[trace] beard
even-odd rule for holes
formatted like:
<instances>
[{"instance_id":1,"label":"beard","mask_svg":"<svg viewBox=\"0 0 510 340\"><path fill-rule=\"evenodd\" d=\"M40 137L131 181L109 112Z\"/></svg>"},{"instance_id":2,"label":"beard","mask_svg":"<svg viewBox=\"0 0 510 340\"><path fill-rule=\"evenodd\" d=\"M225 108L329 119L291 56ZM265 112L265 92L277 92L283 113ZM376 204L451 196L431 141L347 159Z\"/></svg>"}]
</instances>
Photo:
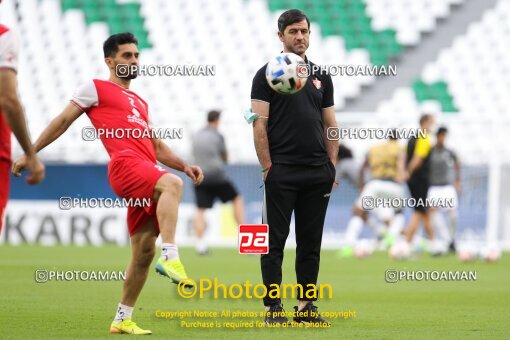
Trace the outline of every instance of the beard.
<instances>
[{"instance_id":1,"label":"beard","mask_svg":"<svg viewBox=\"0 0 510 340\"><path fill-rule=\"evenodd\" d=\"M137 78L138 75L137 72L131 72L124 77L122 78L124 79L131 80Z\"/></svg>"},{"instance_id":2,"label":"beard","mask_svg":"<svg viewBox=\"0 0 510 340\"><path fill-rule=\"evenodd\" d=\"M293 45L287 45L287 50L295 54L300 55L306 52L306 51L308 47L304 42L303 45L297 45L291 44Z\"/></svg>"},{"instance_id":3,"label":"beard","mask_svg":"<svg viewBox=\"0 0 510 340\"><path fill-rule=\"evenodd\" d=\"M118 64L120 65L116 65L116 74L119 78L123 79L130 80L137 78L138 74L138 66L136 65Z\"/></svg>"}]
</instances>

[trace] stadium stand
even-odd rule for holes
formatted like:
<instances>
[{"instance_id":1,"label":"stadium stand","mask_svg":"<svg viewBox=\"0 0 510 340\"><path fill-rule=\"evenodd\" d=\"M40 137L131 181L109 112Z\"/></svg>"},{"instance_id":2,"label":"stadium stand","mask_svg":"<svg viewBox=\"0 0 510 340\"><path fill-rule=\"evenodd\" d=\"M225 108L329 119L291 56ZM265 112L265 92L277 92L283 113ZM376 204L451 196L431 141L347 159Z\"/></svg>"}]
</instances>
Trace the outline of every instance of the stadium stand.
<instances>
[{"instance_id":1,"label":"stadium stand","mask_svg":"<svg viewBox=\"0 0 510 340\"><path fill-rule=\"evenodd\" d=\"M406 49L419 45L425 34L433 34L438 20L447 20L452 11L463 4L464 0L396 0L330 0L320 1L298 0L227 0L127 1L103 0L95 2L75 0L26 0L16 2L7 0L2 9L2 21L17 30L21 37L20 84L21 96L26 109L32 134L36 135L65 104L75 87L90 78L106 76L101 47L103 41L109 34L127 30L134 31L140 42L142 64L208 64L216 66L216 76L203 79L184 77L139 77L132 86L150 103L155 126L184 128L183 140L172 141L172 145L179 152L189 156L189 135L203 124L201 118L210 107L224 109L225 132L230 136L228 141L234 163L252 163L257 160L251 144L251 129L241 119L240 112L248 107L251 80L255 71L280 49L276 34L276 18L284 8L295 7L307 12L312 22L312 34L309 55L318 64L398 64L399 58L405 58ZM458 37L451 47L442 51L437 59L424 68L421 77L407 87L397 89L392 97L379 103L376 114L356 122L360 126L395 123L412 126L421 110L458 113L440 115L440 121L460 123L467 131L476 130L480 123L501 139L500 133L510 122L505 96L510 87L510 63L506 55L506 47L510 39L510 3L505 0L500 0L497 6L486 12L481 21L472 23L465 35ZM107 156L98 142L84 142L81 137L82 127L90 125L84 116L51 150L42 152L43 158L50 161L92 163L107 161ZM362 96L363 88L375 83L376 77L334 77L336 107L340 112L348 99ZM475 163L487 160L489 146L478 133L465 142L465 132L452 131L452 142L459 143L461 157ZM483 158L471 156L473 148L483 153ZM469 112L487 112L482 118ZM365 147L361 142L357 148L362 153ZM510 151L509 147L501 147L505 155ZM39 58L41 49L45 51L45 58ZM235 14L241 12L248 14L242 17Z\"/></svg>"}]
</instances>

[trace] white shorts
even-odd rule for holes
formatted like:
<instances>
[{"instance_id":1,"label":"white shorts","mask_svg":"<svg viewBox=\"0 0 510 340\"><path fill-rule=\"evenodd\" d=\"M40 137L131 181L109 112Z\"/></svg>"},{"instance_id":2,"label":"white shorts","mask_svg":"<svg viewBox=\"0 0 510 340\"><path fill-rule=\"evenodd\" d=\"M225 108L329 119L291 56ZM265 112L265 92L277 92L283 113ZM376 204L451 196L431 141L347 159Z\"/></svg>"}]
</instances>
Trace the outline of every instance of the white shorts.
<instances>
[{"instance_id":1,"label":"white shorts","mask_svg":"<svg viewBox=\"0 0 510 340\"><path fill-rule=\"evenodd\" d=\"M458 207L458 196L455 187L452 185L445 185L443 186L431 186L429 187L427 199L432 200L451 200L453 203L454 210Z\"/></svg>"},{"instance_id":2,"label":"white shorts","mask_svg":"<svg viewBox=\"0 0 510 340\"><path fill-rule=\"evenodd\" d=\"M405 190L403 185L396 182L384 180L374 179L368 182L364 187L356 203L358 208L362 209L362 201L364 197L382 198L395 199L393 198L403 199L405 196ZM387 220L391 219L394 215L394 209L385 207L377 207L372 211L380 220Z\"/></svg>"}]
</instances>

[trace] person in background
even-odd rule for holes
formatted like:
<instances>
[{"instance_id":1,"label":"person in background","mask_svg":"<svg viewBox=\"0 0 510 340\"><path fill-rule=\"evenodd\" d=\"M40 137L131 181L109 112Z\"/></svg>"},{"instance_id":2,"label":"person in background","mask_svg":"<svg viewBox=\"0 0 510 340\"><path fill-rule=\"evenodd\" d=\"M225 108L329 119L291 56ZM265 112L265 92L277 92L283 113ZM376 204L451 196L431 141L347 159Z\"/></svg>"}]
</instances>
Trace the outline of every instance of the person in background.
<instances>
[{"instance_id":1,"label":"person in background","mask_svg":"<svg viewBox=\"0 0 510 340\"><path fill-rule=\"evenodd\" d=\"M428 193L428 198L432 200L448 200L453 203L451 207L446 207L442 209L434 208L430 209L431 219L434 226L448 243L450 251L455 252L455 235L457 226L458 214L458 195L461 189L460 163L455 153L444 145L448 131L446 127L440 127L437 132L436 137L436 145L431 149L430 160L430 187ZM447 218L447 228L442 214L442 210L446 210Z\"/></svg>"},{"instance_id":2,"label":"person in background","mask_svg":"<svg viewBox=\"0 0 510 340\"><path fill-rule=\"evenodd\" d=\"M211 110L207 116L207 126L200 130L193 136L192 145L192 151L195 162L201 167L204 173L204 180L201 186L195 186L195 192L197 209L194 220L194 227L196 235L196 249L199 255L203 255L208 254L208 247L204 235L206 228L205 213L206 209L212 208L215 199L218 198L224 203L229 202L233 203L235 221L239 224L244 224L245 218L245 211L242 197L238 192L233 184L228 178L224 168L228 158L224 137L218 130L220 120L221 112L216 110Z\"/></svg>"}]
</instances>

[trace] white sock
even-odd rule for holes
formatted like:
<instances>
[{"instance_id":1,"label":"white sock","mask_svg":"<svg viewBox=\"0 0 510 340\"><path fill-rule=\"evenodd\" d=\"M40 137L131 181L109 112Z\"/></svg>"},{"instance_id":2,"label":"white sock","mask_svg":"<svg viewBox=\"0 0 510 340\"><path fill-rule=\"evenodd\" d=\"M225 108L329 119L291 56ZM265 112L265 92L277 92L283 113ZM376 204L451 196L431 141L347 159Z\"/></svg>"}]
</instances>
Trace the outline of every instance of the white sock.
<instances>
[{"instance_id":1,"label":"white sock","mask_svg":"<svg viewBox=\"0 0 510 340\"><path fill-rule=\"evenodd\" d=\"M404 215L401 213L396 213L391 223L388 231L390 235L395 237L399 235L401 235L400 234L404 227L405 221Z\"/></svg>"},{"instance_id":2,"label":"white sock","mask_svg":"<svg viewBox=\"0 0 510 340\"><path fill-rule=\"evenodd\" d=\"M161 248L161 257L165 260L174 260L179 258L178 249L177 245L169 243L162 243Z\"/></svg>"},{"instance_id":3,"label":"white sock","mask_svg":"<svg viewBox=\"0 0 510 340\"><path fill-rule=\"evenodd\" d=\"M446 240L449 244L450 240L450 235L445 221L443 215L441 211L434 211L432 215L432 222L434 229L438 231L438 235L439 234L441 239Z\"/></svg>"},{"instance_id":4,"label":"white sock","mask_svg":"<svg viewBox=\"0 0 510 340\"><path fill-rule=\"evenodd\" d=\"M457 227L457 219L458 221L457 215L457 211L455 210L449 210L447 220L448 218L448 226L450 238L450 241L454 241Z\"/></svg>"},{"instance_id":5,"label":"white sock","mask_svg":"<svg viewBox=\"0 0 510 340\"><path fill-rule=\"evenodd\" d=\"M348 224L345 238L346 242L347 245L352 246L354 245L360 234L362 230L363 226L364 223L362 218L358 216L352 216Z\"/></svg>"},{"instance_id":6,"label":"white sock","mask_svg":"<svg viewBox=\"0 0 510 340\"><path fill-rule=\"evenodd\" d=\"M115 318L114 319L115 322L119 322L123 321L127 319L131 319L134 307L127 306L120 303L119 303Z\"/></svg>"}]
</instances>

